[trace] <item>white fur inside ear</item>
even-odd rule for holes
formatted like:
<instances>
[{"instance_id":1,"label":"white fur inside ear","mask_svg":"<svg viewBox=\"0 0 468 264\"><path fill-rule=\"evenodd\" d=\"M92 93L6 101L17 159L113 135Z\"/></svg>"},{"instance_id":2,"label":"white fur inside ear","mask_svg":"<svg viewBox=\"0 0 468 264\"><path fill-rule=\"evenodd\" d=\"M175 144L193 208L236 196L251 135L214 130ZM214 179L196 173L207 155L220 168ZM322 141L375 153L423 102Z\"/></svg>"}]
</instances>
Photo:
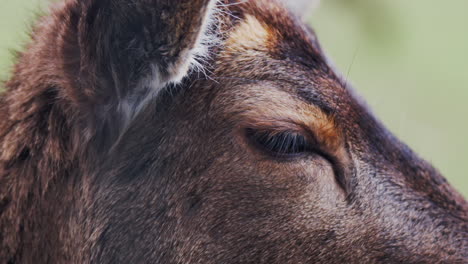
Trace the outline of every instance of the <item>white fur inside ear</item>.
<instances>
[{"instance_id":1,"label":"white fur inside ear","mask_svg":"<svg viewBox=\"0 0 468 264\"><path fill-rule=\"evenodd\" d=\"M218 1L220 0L212 0L207 7L207 12L202 23L200 32L197 38L193 48L183 51L178 62L173 65L171 65L169 70L170 76L166 83L176 84L182 81L183 79L191 70L204 73L206 72L204 66L209 56L209 51L211 47L219 44L219 38L217 34L211 31L212 25L217 21Z\"/></svg>"},{"instance_id":2,"label":"white fur inside ear","mask_svg":"<svg viewBox=\"0 0 468 264\"><path fill-rule=\"evenodd\" d=\"M310 14L314 9L318 7L320 0L280 0L280 2L281 2L293 12L298 15L304 17Z\"/></svg>"},{"instance_id":3,"label":"white fur inside ear","mask_svg":"<svg viewBox=\"0 0 468 264\"><path fill-rule=\"evenodd\" d=\"M215 32L211 32L212 24L217 21L218 4L219 0L212 0L206 8L203 22L195 43L193 47L182 51L176 61L165 69L161 69L157 61L151 64L151 74L145 78L142 79L135 89L136 93L128 96L128 98L123 98L120 109L124 118L124 127L143 109L145 105L161 92L164 89L168 89L171 85L179 83L193 70L205 73L204 64L205 66L209 53L210 47L219 44L219 40L218 36Z\"/></svg>"}]
</instances>

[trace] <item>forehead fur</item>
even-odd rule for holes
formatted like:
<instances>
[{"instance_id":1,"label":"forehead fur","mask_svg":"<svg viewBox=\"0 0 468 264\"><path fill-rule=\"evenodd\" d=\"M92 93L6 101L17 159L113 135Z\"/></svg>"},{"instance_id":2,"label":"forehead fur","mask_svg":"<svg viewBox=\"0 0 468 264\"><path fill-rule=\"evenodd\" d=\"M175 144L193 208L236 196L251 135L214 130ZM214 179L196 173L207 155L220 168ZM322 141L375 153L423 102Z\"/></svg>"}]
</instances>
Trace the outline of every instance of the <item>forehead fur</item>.
<instances>
[{"instance_id":1,"label":"forehead fur","mask_svg":"<svg viewBox=\"0 0 468 264\"><path fill-rule=\"evenodd\" d=\"M256 1L248 1L233 5L229 10L237 19L237 23L230 35L231 39L235 35L239 37L238 42L244 42L246 37L251 40L268 41L268 43L263 42L258 43L268 47L269 54L275 57L283 59L288 58L307 66L314 66L322 56L323 52L321 50L316 37L312 29L308 27L280 3L274 0L258 0ZM245 35L239 36L240 31Z\"/></svg>"},{"instance_id":2,"label":"forehead fur","mask_svg":"<svg viewBox=\"0 0 468 264\"><path fill-rule=\"evenodd\" d=\"M261 22L255 17L249 14L247 14L244 19L229 36L228 40L226 42L226 51L231 53L238 52L249 52L262 51L267 52L274 47L276 42L275 35L269 27L269 26Z\"/></svg>"},{"instance_id":3,"label":"forehead fur","mask_svg":"<svg viewBox=\"0 0 468 264\"><path fill-rule=\"evenodd\" d=\"M327 60L318 43L314 32L279 3L273 0L257 0L228 5L227 13L231 14L223 20L224 44L218 51L213 67L213 78L234 78L239 79L281 81L291 83L289 92L297 94L300 99L317 105L328 113L335 112L335 109L342 109L336 106L338 101L343 101L349 96L343 88L343 81L328 64ZM340 97L344 97L343 100L335 100Z\"/></svg>"},{"instance_id":4,"label":"forehead fur","mask_svg":"<svg viewBox=\"0 0 468 264\"><path fill-rule=\"evenodd\" d=\"M220 23L223 34L224 44L218 53L218 57L215 61L215 71L220 72L224 75L228 73L246 75L237 77L259 78L271 73L272 68L279 70L278 64L288 67L302 67L304 71L317 70L322 71L327 66L314 32L286 9L283 5L274 0L258 0L256 1L227 1L225 7L224 17ZM282 69L282 72L291 72L291 69Z\"/></svg>"}]
</instances>

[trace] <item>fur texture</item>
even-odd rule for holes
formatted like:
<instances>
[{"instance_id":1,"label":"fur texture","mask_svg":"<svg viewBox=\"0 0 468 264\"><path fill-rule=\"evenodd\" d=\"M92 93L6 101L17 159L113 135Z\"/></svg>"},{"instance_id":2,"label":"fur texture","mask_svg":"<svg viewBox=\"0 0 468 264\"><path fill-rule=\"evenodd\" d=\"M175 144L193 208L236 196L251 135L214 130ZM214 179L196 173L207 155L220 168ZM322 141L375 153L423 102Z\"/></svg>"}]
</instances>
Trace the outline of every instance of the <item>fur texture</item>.
<instances>
[{"instance_id":1,"label":"fur texture","mask_svg":"<svg viewBox=\"0 0 468 264\"><path fill-rule=\"evenodd\" d=\"M468 204L430 164L422 160L388 131L353 95L352 91L328 63L312 30L273 0L236 1L180 0L69 0L56 5L51 13L40 20L32 34L32 42L19 57L12 77L6 84L7 90L0 98L0 263L400 263L464 263L468 261ZM250 131L266 131L271 135L292 134L304 136L308 147L296 155L274 155L252 139Z\"/></svg>"}]
</instances>

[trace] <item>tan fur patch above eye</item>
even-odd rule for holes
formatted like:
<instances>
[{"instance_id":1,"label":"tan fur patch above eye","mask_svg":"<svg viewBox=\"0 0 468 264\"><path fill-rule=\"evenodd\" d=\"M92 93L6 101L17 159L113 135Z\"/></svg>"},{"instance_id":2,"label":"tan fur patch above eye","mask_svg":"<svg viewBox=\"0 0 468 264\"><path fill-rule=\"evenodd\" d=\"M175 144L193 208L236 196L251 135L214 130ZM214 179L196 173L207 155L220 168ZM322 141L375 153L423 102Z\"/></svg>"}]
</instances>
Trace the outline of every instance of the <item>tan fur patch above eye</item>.
<instances>
[{"instance_id":1,"label":"tan fur patch above eye","mask_svg":"<svg viewBox=\"0 0 468 264\"><path fill-rule=\"evenodd\" d=\"M226 52L230 53L232 52L236 52L252 50L268 50L268 46L271 45L273 35L271 31L268 26L261 23L258 19L251 15L247 15L242 23L231 33L229 38L226 43Z\"/></svg>"}]
</instances>

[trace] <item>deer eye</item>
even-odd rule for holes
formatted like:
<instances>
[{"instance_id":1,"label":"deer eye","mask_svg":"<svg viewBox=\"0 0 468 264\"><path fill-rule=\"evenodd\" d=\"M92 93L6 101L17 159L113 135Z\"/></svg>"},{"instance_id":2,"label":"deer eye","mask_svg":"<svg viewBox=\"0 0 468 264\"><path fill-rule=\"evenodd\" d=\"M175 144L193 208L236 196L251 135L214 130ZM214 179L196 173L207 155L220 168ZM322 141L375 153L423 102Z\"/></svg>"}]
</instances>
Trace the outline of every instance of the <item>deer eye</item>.
<instances>
[{"instance_id":1,"label":"deer eye","mask_svg":"<svg viewBox=\"0 0 468 264\"><path fill-rule=\"evenodd\" d=\"M251 129L246 129L247 138L251 141L255 147L260 149L276 157L289 157L304 153L310 151L311 149L310 145L306 137L297 132L293 131L270 131Z\"/></svg>"}]
</instances>

